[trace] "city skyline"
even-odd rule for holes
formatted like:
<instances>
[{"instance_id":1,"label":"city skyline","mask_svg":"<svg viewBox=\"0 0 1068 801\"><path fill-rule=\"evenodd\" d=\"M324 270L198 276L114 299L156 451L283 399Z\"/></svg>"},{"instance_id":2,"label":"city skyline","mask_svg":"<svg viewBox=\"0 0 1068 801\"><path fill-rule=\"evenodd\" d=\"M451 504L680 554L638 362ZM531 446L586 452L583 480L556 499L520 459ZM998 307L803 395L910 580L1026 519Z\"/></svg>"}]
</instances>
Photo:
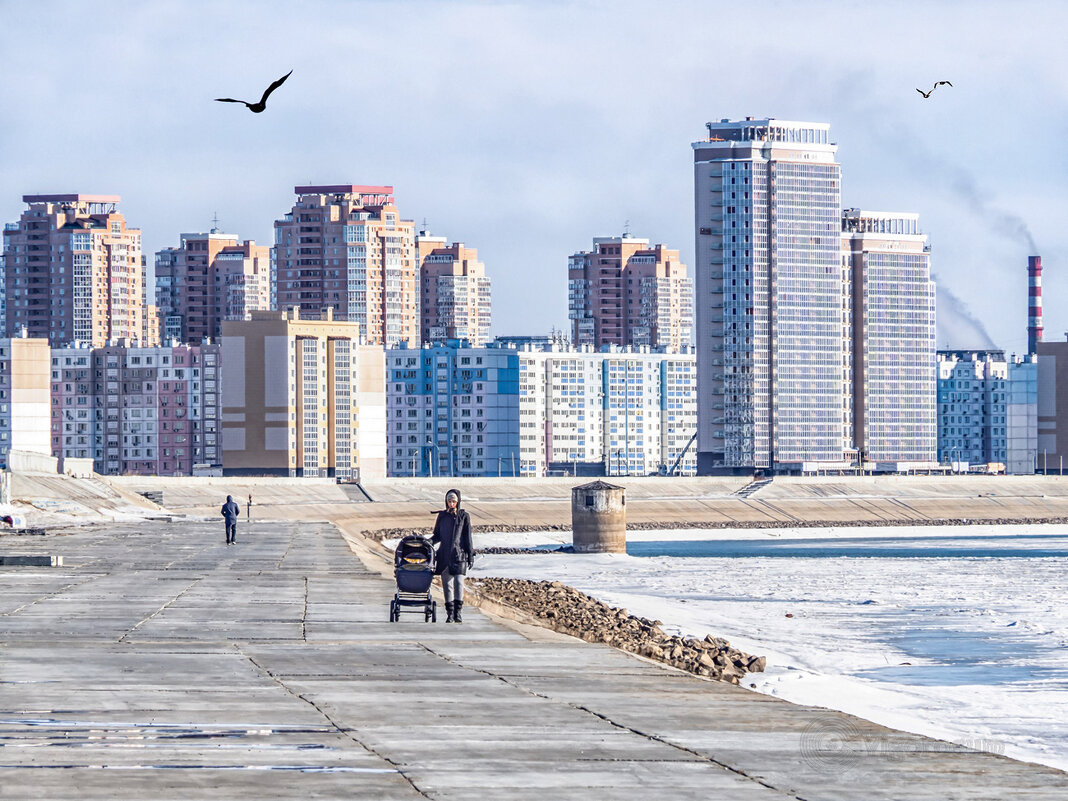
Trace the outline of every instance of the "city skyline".
<instances>
[{"instance_id":1,"label":"city skyline","mask_svg":"<svg viewBox=\"0 0 1068 801\"><path fill-rule=\"evenodd\" d=\"M145 255L173 245L183 231L208 231L217 212L221 230L265 244L272 241L272 224L291 207L294 184L343 182L393 185L402 217L477 249L494 284L494 334L540 333L567 326L567 260L594 237L632 233L679 248L682 263L695 263L689 144L710 120L750 115L828 122L839 145L843 206L916 211L932 244L932 271L940 287L938 347L996 347L1019 354L1026 348L1027 256L1044 257L1047 340L1058 340L1067 325L1068 278L1059 278L1068 253L1058 181L1065 174L1054 138L1064 117L1056 101L1068 91L1055 38L1068 13L1042 4L900 4L889 10L847 4L757 4L762 40L733 36L714 5L671 2L650 10L637 4L311 3L296 9L277 3L172 3L132 9L105 2L100 7L8 5L1 39L6 79L0 94L10 117L0 140L0 212L6 222L19 219L24 193L118 193L128 224L142 230ZM211 101L221 93L249 95L290 68L295 71L261 116ZM989 330L992 343L966 333L968 323L945 293L956 295ZM945 77L954 82L925 100L913 90ZM719 68L730 62L747 64L744 83ZM1028 143L1004 158L1009 136ZM337 70L324 51L348 68Z\"/></svg>"}]
</instances>

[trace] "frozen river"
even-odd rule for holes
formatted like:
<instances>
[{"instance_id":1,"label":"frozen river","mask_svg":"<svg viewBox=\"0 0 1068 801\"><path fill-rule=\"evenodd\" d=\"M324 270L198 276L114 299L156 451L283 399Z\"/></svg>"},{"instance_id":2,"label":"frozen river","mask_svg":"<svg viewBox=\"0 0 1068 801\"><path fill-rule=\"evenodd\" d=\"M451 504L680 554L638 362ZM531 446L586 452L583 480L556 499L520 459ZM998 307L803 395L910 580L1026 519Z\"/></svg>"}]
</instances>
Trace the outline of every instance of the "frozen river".
<instances>
[{"instance_id":1,"label":"frozen river","mask_svg":"<svg viewBox=\"0 0 1068 801\"><path fill-rule=\"evenodd\" d=\"M937 527L645 531L628 533L628 555L480 556L473 574L560 580L610 604L663 622L665 631L701 637L708 633L726 637L743 650L768 656L768 672L745 677L744 686L789 700L841 710L889 726L1068 770L1068 526L965 526ZM569 533L476 534L478 546L503 545L553 546L570 541Z\"/></svg>"}]
</instances>

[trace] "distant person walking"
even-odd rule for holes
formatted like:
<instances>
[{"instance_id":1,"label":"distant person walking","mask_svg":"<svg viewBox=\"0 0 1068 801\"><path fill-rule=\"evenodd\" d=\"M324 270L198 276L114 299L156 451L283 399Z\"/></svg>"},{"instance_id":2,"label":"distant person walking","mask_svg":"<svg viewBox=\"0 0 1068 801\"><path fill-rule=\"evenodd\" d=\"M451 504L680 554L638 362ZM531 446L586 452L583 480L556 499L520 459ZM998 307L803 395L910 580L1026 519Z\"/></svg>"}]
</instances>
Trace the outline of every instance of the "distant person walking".
<instances>
[{"instance_id":1,"label":"distant person walking","mask_svg":"<svg viewBox=\"0 0 1068 801\"><path fill-rule=\"evenodd\" d=\"M238 504L233 500L232 496L228 495L225 503L221 508L221 513L225 520L226 532L226 544L229 545L236 543L236 527L240 512Z\"/></svg>"},{"instance_id":2,"label":"distant person walking","mask_svg":"<svg viewBox=\"0 0 1068 801\"><path fill-rule=\"evenodd\" d=\"M450 489L445 496L446 508L438 513L431 540L439 544L436 561L436 570L441 576L447 614L446 622L463 623L461 614L463 603L464 579L467 571L473 564L474 553L470 518L467 512L460 507L461 495L458 489Z\"/></svg>"}]
</instances>

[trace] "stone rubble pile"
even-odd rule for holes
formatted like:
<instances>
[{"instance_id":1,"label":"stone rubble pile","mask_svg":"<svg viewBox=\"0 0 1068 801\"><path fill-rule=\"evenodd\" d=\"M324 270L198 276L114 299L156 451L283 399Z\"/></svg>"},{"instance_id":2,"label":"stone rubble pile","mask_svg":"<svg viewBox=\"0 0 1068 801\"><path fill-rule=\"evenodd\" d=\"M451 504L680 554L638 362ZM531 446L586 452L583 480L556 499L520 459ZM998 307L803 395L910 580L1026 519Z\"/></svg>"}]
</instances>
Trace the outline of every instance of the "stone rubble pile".
<instances>
[{"instance_id":1,"label":"stone rubble pile","mask_svg":"<svg viewBox=\"0 0 1068 801\"><path fill-rule=\"evenodd\" d=\"M487 524L477 523L473 529L476 536L480 533L519 533L549 531L571 531L571 525L547 524L536 525L520 524ZM363 532L363 536L371 540L378 541L389 539L397 539L410 534L418 534L429 538L433 532L433 525L429 526L409 528L388 528Z\"/></svg>"},{"instance_id":2,"label":"stone rubble pile","mask_svg":"<svg viewBox=\"0 0 1068 801\"><path fill-rule=\"evenodd\" d=\"M609 606L560 582L555 582L489 577L468 580L478 592L497 602L523 611L539 618L552 629L590 642L601 643L657 660L700 676L737 684L747 672L762 672L766 665L766 657L746 654L730 646L729 641L709 635L702 640L666 634L660 627L661 623L632 615L625 610Z\"/></svg>"}]
</instances>

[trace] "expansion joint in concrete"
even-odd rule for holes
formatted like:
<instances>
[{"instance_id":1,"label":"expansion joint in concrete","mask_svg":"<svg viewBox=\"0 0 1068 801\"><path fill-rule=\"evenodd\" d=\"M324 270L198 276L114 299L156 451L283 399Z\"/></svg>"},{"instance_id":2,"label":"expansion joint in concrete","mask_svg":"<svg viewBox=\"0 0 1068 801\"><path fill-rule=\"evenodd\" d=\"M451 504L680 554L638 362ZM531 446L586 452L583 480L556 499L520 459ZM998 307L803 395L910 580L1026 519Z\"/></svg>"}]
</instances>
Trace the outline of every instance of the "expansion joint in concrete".
<instances>
[{"instance_id":1,"label":"expansion joint in concrete","mask_svg":"<svg viewBox=\"0 0 1068 801\"><path fill-rule=\"evenodd\" d=\"M144 618L128 630L119 638L117 642L122 643L126 641L129 636L135 632L142 626L154 618L180 599L190 590L201 582L203 578L197 578L172 598L162 605L150 615Z\"/></svg>"},{"instance_id":2,"label":"expansion joint in concrete","mask_svg":"<svg viewBox=\"0 0 1068 801\"><path fill-rule=\"evenodd\" d=\"M326 710L313 700L289 687L285 681L250 655L241 650L240 646L234 645L239 653L251 664L279 686L285 692L292 697L310 706L340 735L348 739L358 746L391 766L419 796L428 799L433 798L422 790L407 773L402 765L358 738L355 729L346 727L337 722Z\"/></svg>"},{"instance_id":3,"label":"expansion joint in concrete","mask_svg":"<svg viewBox=\"0 0 1068 801\"><path fill-rule=\"evenodd\" d=\"M303 606L301 620L301 640L306 642L306 625L308 604L309 584L308 576L304 576L304 591Z\"/></svg>"},{"instance_id":4,"label":"expansion joint in concrete","mask_svg":"<svg viewBox=\"0 0 1068 801\"><path fill-rule=\"evenodd\" d=\"M525 687L516 681L488 670L463 664L437 651L423 643L419 643L427 652L456 667L485 675L536 698L556 703L562 703L571 708L593 716L616 728L647 740L658 743L677 750L697 759L714 765L775 792L797 801L808 801L789 790L784 790L744 771L693 749L678 744L657 735L644 732L616 721L607 716L584 705L561 700Z\"/></svg>"},{"instance_id":5,"label":"expansion joint in concrete","mask_svg":"<svg viewBox=\"0 0 1068 801\"><path fill-rule=\"evenodd\" d=\"M617 728L658 743L677 749L698 759L720 767L727 771L760 785L768 789L782 794L797 801L806 801L808 800L788 790L783 790L743 770L718 760L706 754L671 741L660 736L642 731L618 722L605 715L580 704L575 704L568 702L569 706L594 716Z\"/></svg>"},{"instance_id":6,"label":"expansion joint in concrete","mask_svg":"<svg viewBox=\"0 0 1068 801\"><path fill-rule=\"evenodd\" d=\"M96 575L82 581L69 583L52 592L46 594L32 600L8 612L0 613L3 617L16 615L29 608L39 603L61 595L71 589L96 578Z\"/></svg>"}]
</instances>

